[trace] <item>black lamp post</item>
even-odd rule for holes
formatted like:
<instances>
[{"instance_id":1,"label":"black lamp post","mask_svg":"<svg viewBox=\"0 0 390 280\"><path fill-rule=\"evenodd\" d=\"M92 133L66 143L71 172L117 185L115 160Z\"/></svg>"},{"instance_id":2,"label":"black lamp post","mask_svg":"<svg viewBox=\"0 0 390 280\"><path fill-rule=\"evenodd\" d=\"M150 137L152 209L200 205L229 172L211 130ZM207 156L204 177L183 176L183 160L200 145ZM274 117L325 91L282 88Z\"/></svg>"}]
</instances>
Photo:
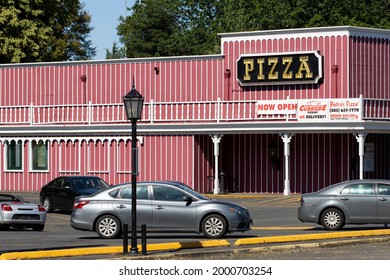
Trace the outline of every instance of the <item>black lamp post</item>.
<instances>
[{"instance_id":1,"label":"black lamp post","mask_svg":"<svg viewBox=\"0 0 390 280\"><path fill-rule=\"evenodd\" d=\"M138 171L137 162L137 143L136 145L137 130L136 132L137 121L141 118L144 100L143 96L136 90L133 82L131 91L127 93L127 95L123 97L123 100L128 120L131 120L132 124L132 173L132 193L131 197L132 201L131 212L131 244L130 253L137 254L138 252L137 242L136 205L136 188Z\"/></svg>"}]
</instances>

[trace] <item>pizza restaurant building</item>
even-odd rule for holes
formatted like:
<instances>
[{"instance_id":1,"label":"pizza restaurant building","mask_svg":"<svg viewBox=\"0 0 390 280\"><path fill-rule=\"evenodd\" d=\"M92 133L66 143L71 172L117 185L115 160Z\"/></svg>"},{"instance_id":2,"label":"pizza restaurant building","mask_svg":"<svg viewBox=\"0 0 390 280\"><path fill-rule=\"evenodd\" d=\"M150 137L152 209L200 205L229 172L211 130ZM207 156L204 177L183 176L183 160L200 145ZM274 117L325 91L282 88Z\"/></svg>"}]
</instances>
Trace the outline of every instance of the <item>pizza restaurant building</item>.
<instances>
[{"instance_id":1,"label":"pizza restaurant building","mask_svg":"<svg viewBox=\"0 0 390 280\"><path fill-rule=\"evenodd\" d=\"M390 179L390 45L390 30L353 27L337 27L279 30L221 34L221 54L212 55L111 60L0 65L0 158L0 191L37 191L50 180L61 175L98 175L113 185L131 180L131 141L137 140L139 181L168 180L182 181L202 193L238 192L243 193L304 193L317 190L343 180L366 178ZM131 124L127 121L122 98L134 86L145 98L143 117L138 121L138 139L131 139Z\"/></svg>"}]
</instances>

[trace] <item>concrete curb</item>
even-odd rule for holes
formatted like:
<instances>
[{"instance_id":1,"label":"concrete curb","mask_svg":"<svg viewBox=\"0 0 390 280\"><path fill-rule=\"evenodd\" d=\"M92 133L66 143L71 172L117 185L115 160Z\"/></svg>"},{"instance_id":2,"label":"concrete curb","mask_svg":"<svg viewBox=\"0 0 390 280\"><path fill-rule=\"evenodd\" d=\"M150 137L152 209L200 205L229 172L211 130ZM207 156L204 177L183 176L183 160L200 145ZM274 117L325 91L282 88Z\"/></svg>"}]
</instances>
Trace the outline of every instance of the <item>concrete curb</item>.
<instances>
[{"instance_id":1,"label":"concrete curb","mask_svg":"<svg viewBox=\"0 0 390 280\"><path fill-rule=\"evenodd\" d=\"M249 245L269 243L293 242L300 241L318 240L331 239L345 238L352 237L366 237L373 236L390 235L390 229L383 230L365 230L345 232L345 231L341 232L337 232L314 234L291 235L283 236L278 236L264 237L244 238L238 240L233 244L237 246L244 245Z\"/></svg>"},{"instance_id":2,"label":"concrete curb","mask_svg":"<svg viewBox=\"0 0 390 280\"><path fill-rule=\"evenodd\" d=\"M34 259L54 258L74 256L91 255L114 254L123 253L123 246L112 246L110 247L102 247L80 248L72 249L50 250L37 251L19 252L15 252L5 253L0 255L0 260L11 260ZM214 247L230 246L230 243L226 240L212 240L208 241L188 242L178 242L155 244L151 244L147 245L147 251L177 251L183 249L205 248ZM138 246L139 251L141 251L141 246Z\"/></svg>"},{"instance_id":3,"label":"concrete curb","mask_svg":"<svg viewBox=\"0 0 390 280\"><path fill-rule=\"evenodd\" d=\"M314 234L291 235L281 236L244 238L238 240L233 244L236 246L265 244L284 243L301 241L322 240L337 239L357 237L390 236L390 229L383 230L369 230L349 231ZM113 246L111 247L102 247L80 248L72 249L52 250L21 252L11 252L0 255L0 260L11 260L55 258L93 255L118 254L123 252L123 246ZM147 252L156 251L179 251L183 249L194 249L218 247L227 247L232 245L226 240L206 240L208 241L186 242L178 242L154 244L147 244ZM288 246L295 248L298 244L291 244L289 245L284 245L283 248L288 248ZM346 241L331 241L334 242L344 242ZM141 251L141 246L139 246L139 251Z\"/></svg>"}]
</instances>

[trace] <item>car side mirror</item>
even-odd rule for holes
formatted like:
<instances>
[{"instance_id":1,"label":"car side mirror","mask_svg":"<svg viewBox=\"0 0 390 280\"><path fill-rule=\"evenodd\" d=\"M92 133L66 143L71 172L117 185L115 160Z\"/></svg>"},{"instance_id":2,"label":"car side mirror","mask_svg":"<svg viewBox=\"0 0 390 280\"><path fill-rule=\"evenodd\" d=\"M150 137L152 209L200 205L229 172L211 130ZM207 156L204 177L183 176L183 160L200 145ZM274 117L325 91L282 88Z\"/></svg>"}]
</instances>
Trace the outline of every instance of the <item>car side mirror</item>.
<instances>
[{"instance_id":1,"label":"car side mirror","mask_svg":"<svg viewBox=\"0 0 390 280\"><path fill-rule=\"evenodd\" d=\"M189 196L184 196L183 199L183 201L187 202L186 205L186 206L190 205L193 201L193 198Z\"/></svg>"}]
</instances>

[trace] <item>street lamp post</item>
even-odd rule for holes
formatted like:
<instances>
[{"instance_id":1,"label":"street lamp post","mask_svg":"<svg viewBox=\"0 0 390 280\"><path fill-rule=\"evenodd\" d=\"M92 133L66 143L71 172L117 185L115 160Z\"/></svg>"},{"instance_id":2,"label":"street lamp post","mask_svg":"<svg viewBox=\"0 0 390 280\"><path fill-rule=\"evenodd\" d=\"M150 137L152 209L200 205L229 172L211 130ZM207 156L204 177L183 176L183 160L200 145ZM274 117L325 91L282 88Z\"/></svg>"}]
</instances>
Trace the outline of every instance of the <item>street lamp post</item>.
<instances>
[{"instance_id":1,"label":"street lamp post","mask_svg":"<svg viewBox=\"0 0 390 280\"><path fill-rule=\"evenodd\" d=\"M143 106L144 99L142 95L136 90L133 82L132 88L123 99L123 100L127 116L127 119L131 121L132 125L132 173L132 193L131 197L132 201L131 212L131 244L130 253L134 254L138 254L137 240L136 207L136 188L138 171L137 164L137 145L136 141L137 135L137 122L141 117Z\"/></svg>"}]
</instances>

